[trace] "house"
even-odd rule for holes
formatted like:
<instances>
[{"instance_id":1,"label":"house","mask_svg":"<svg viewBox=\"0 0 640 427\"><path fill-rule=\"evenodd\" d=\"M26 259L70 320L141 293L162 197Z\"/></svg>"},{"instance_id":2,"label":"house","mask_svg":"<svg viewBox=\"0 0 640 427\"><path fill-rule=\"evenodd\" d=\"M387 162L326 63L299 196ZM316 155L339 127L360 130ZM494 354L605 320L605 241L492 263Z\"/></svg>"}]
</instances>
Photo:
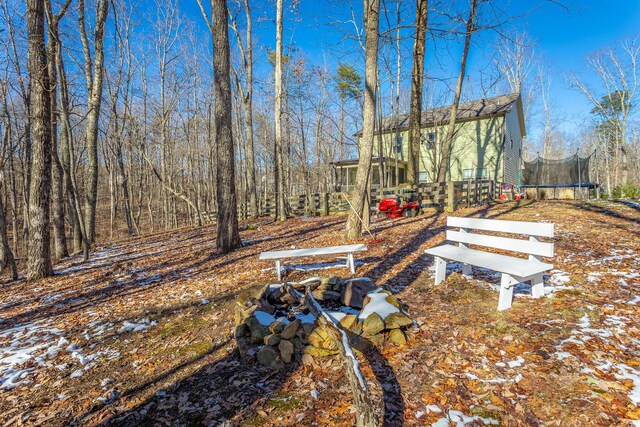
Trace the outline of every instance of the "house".
<instances>
[{"instance_id":1,"label":"house","mask_svg":"<svg viewBox=\"0 0 640 427\"><path fill-rule=\"evenodd\" d=\"M471 178L490 179L503 183L519 185L521 180L522 146L526 131L521 96L517 93L492 97L459 104L454 140L449 163L448 180L456 181L467 180ZM372 186L380 185L380 170L385 178L385 186L389 187L405 183L408 155L408 140L409 114L383 118L381 132L376 129L372 165ZM419 167L419 182L432 182L436 180L440 154L448 125L451 106L423 110L421 121L421 137ZM351 191L355 182L358 159L334 162L336 183L342 191ZM355 134L361 144L362 130ZM378 153L382 147L382 156Z\"/></svg>"}]
</instances>

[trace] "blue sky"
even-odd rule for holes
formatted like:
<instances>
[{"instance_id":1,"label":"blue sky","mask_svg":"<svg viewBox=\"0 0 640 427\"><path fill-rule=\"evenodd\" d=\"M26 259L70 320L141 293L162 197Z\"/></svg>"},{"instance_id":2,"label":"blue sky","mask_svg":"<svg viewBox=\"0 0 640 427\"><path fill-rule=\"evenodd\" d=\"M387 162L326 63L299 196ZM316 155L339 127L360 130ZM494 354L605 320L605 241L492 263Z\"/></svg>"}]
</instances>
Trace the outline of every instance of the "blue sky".
<instances>
[{"instance_id":1,"label":"blue sky","mask_svg":"<svg viewBox=\"0 0 640 427\"><path fill-rule=\"evenodd\" d=\"M567 75L570 71L589 76L585 68L585 57L596 50L615 45L620 39L632 36L640 31L640 0L559 0L566 8L545 0L505 0L500 3L508 14L522 17L508 25L513 29L524 30L538 43L537 49L552 74L552 87L551 100L559 115L563 117L563 129L570 133L578 131L591 108L583 96L568 86ZM335 24L350 19L352 6L358 25L362 25L362 2L354 0L300 0L297 11L287 10L284 34L285 44L294 44L302 56L314 65L326 65L331 69L340 61L350 62L361 68L361 60L352 42L344 42L344 36L355 31L351 24ZM264 0L252 3L256 41L260 49L274 47L274 18L275 1ZM460 46L452 43L436 62L432 51L427 60L427 73L452 82L456 75ZM486 46L496 34L489 33L478 36L470 54L469 71L472 85L474 75L490 61ZM183 0L182 9L198 25L203 25L196 0ZM409 26L413 25L414 3L406 0L403 24ZM540 127L536 119L528 124L530 136L534 138ZM257 64L258 73L267 71L264 60ZM407 82L410 69L410 61L406 61L404 75ZM411 47L408 41L404 46L408 53ZM388 4L392 7L394 3L389 0ZM290 1L285 0L285 5L289 5Z\"/></svg>"}]
</instances>

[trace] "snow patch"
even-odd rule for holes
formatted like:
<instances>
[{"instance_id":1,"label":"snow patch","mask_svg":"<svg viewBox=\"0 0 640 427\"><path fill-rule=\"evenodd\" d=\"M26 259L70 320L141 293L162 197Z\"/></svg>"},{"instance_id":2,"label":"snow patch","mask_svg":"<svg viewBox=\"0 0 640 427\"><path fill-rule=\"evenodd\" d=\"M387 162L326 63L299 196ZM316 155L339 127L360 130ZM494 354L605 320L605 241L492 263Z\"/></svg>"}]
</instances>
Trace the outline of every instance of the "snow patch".
<instances>
[{"instance_id":1,"label":"snow patch","mask_svg":"<svg viewBox=\"0 0 640 427\"><path fill-rule=\"evenodd\" d=\"M364 320L370 315L375 312L384 320L389 315L396 312L400 311L398 308L386 301L388 294L383 292L374 291L367 294L370 299L369 303L364 307L359 315L359 320Z\"/></svg>"},{"instance_id":2,"label":"snow patch","mask_svg":"<svg viewBox=\"0 0 640 427\"><path fill-rule=\"evenodd\" d=\"M270 314L263 311L256 310L253 314L261 325L266 326L268 326L272 324L276 319Z\"/></svg>"},{"instance_id":3,"label":"snow patch","mask_svg":"<svg viewBox=\"0 0 640 427\"><path fill-rule=\"evenodd\" d=\"M123 326L119 329L119 333L128 332L138 332L146 329L152 326L158 325L156 324L158 323L147 318L143 318L140 322L124 321Z\"/></svg>"}]
</instances>

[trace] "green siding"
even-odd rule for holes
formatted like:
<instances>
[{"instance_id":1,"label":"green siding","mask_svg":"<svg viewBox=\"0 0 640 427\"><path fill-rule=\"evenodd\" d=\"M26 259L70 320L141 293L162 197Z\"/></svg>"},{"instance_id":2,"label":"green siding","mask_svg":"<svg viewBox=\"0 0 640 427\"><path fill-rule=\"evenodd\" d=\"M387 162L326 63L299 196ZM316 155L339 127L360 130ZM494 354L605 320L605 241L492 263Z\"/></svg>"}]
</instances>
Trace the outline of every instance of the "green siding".
<instances>
[{"instance_id":1,"label":"green siding","mask_svg":"<svg viewBox=\"0 0 640 427\"><path fill-rule=\"evenodd\" d=\"M487 178L501 180L503 179L504 127L504 116L498 116L456 123L456 134L452 149L448 180L463 180L463 169L487 169L486 174ZM435 181L442 142L445 138L447 125L428 126L422 129L423 141L421 145L420 172L427 172L427 181L431 182ZM382 134L383 146L383 156L395 157L391 149L391 143L395 138L395 132ZM408 161L408 131L404 130L399 133L402 139L402 151L398 159ZM436 133L436 149L429 149L426 142L430 133ZM378 156L378 136L376 135L374 146L374 156Z\"/></svg>"}]
</instances>

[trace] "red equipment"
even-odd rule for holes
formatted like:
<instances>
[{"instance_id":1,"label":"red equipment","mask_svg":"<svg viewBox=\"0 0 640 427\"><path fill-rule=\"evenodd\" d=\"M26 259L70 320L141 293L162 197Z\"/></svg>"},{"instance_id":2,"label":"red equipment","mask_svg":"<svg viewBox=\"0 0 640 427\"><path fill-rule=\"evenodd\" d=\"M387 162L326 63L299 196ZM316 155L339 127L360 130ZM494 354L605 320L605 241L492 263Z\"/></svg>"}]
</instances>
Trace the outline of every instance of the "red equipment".
<instances>
[{"instance_id":1,"label":"red equipment","mask_svg":"<svg viewBox=\"0 0 640 427\"><path fill-rule=\"evenodd\" d=\"M415 201L408 201L401 206L399 200L394 197L392 198L386 198L382 199L378 207L379 214L383 214L390 218L413 217L420 213L420 203Z\"/></svg>"}]
</instances>

